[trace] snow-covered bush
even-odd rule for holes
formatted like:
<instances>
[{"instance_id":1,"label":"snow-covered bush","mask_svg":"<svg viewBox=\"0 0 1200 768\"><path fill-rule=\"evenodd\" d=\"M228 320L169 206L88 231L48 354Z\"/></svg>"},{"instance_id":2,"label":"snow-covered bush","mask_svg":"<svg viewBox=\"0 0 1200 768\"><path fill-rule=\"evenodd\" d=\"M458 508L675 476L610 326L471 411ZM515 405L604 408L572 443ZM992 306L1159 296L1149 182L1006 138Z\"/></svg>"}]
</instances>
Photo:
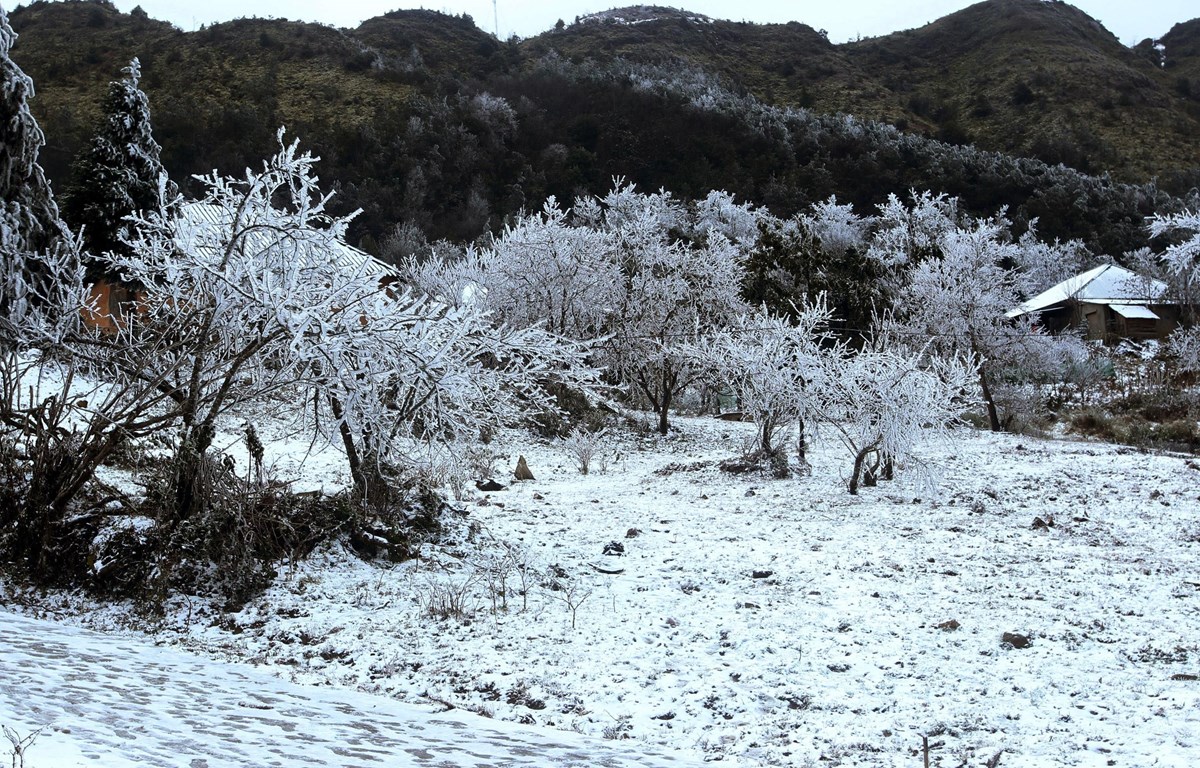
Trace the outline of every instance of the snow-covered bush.
<instances>
[{"instance_id":1,"label":"snow-covered bush","mask_svg":"<svg viewBox=\"0 0 1200 768\"><path fill-rule=\"evenodd\" d=\"M1195 326L1188 328L1179 328L1170 335L1167 342L1167 348L1170 354L1174 357L1176 366L1179 371L1193 373L1200 372L1200 326Z\"/></svg>"},{"instance_id":2,"label":"snow-covered bush","mask_svg":"<svg viewBox=\"0 0 1200 768\"><path fill-rule=\"evenodd\" d=\"M110 503L121 499L95 482L96 470L138 439L168 427L174 417L163 407L168 398L157 380L102 380L103 361L122 340L118 337L101 333L81 322L84 315L95 312L77 250L60 249L37 256L39 279L31 280L16 265L26 257L9 250L0 251L0 289L9 299L9 312L0 318L0 453L4 453L4 499L0 499L0 547L25 575L44 581L71 581L84 577L90 540L111 512ZM156 350L148 347L129 350L126 361L146 360Z\"/></svg>"},{"instance_id":3,"label":"snow-covered bush","mask_svg":"<svg viewBox=\"0 0 1200 768\"><path fill-rule=\"evenodd\" d=\"M782 468L787 468L786 450L778 442L779 435L794 427L796 431L797 457L802 467L806 464L806 429L811 429L819 411L820 392L826 387L825 358L835 351L822 349L822 334L832 316L822 300L796 309L796 319L790 322L763 309L742 316L687 348L715 385L732 387L738 397L741 409L756 425L755 443L748 454L770 459L783 452Z\"/></svg>"},{"instance_id":4,"label":"snow-covered bush","mask_svg":"<svg viewBox=\"0 0 1200 768\"><path fill-rule=\"evenodd\" d=\"M854 457L848 486L851 494L857 493L860 484L873 485L880 472L886 480L897 465L919 470L925 468L917 448L928 438L944 434L974 398L977 362L966 357L941 358L920 352L908 352L877 347L857 353L830 357L828 364L827 386L822 407L823 423L827 423Z\"/></svg>"},{"instance_id":5,"label":"snow-covered bush","mask_svg":"<svg viewBox=\"0 0 1200 768\"><path fill-rule=\"evenodd\" d=\"M585 475L589 474L593 458L604 447L605 430L591 431L581 427L576 429L560 440L561 445L576 462L580 474Z\"/></svg>"},{"instance_id":6,"label":"snow-covered bush","mask_svg":"<svg viewBox=\"0 0 1200 768\"><path fill-rule=\"evenodd\" d=\"M801 215L800 219L817 240L824 255L831 257L843 257L848 250L861 248L864 244L868 228L873 222L856 215L850 204L838 204L836 196L831 196L826 200L813 204L810 213Z\"/></svg>"},{"instance_id":7,"label":"snow-covered bush","mask_svg":"<svg viewBox=\"0 0 1200 768\"><path fill-rule=\"evenodd\" d=\"M743 204L736 203L733 195L727 192L714 190L709 193L704 200L698 201L695 205L693 230L697 236L704 236L711 230L718 232L727 239L745 249L753 248L759 236L758 224L764 215L763 211L756 209L749 203Z\"/></svg>"}]
</instances>

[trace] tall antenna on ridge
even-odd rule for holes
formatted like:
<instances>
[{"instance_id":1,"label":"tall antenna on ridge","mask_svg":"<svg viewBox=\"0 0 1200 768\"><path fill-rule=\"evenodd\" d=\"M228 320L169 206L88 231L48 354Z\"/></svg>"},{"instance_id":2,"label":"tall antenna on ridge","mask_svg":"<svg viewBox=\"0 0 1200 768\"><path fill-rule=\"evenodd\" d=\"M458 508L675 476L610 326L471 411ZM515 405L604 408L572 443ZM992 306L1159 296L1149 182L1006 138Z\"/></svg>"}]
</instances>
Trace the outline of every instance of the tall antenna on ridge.
<instances>
[{"instance_id":1,"label":"tall antenna on ridge","mask_svg":"<svg viewBox=\"0 0 1200 768\"><path fill-rule=\"evenodd\" d=\"M494 30L495 36L499 39L498 23L498 19L497 0L493 0L494 26Z\"/></svg>"}]
</instances>

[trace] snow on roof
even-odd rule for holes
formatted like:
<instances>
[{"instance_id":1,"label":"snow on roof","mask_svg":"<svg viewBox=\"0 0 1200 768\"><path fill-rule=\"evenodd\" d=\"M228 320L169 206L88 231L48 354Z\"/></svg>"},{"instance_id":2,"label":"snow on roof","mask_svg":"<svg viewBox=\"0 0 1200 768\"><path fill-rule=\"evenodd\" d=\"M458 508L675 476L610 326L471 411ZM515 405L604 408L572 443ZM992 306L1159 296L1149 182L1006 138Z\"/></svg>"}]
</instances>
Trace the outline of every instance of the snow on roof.
<instances>
[{"instance_id":1,"label":"snow on roof","mask_svg":"<svg viewBox=\"0 0 1200 768\"><path fill-rule=\"evenodd\" d=\"M1149 319L1156 320L1160 317L1145 305L1114 304L1109 305L1115 312L1123 317L1130 319Z\"/></svg>"},{"instance_id":2,"label":"snow on roof","mask_svg":"<svg viewBox=\"0 0 1200 768\"><path fill-rule=\"evenodd\" d=\"M397 274L394 268L380 261L366 252L338 240L334 246L338 251L338 262L350 270L364 269L366 274L385 276L393 276ZM224 208L209 203L191 202L183 205L180 210L180 217L190 225L211 226L228 226L228 213Z\"/></svg>"},{"instance_id":3,"label":"snow on roof","mask_svg":"<svg viewBox=\"0 0 1200 768\"><path fill-rule=\"evenodd\" d=\"M1087 271L1061 282L1006 313L1006 317L1012 318L1031 313L1045 310L1070 301L1097 304L1114 304L1159 303L1167 289L1166 283L1141 276L1117 265L1105 264Z\"/></svg>"}]
</instances>

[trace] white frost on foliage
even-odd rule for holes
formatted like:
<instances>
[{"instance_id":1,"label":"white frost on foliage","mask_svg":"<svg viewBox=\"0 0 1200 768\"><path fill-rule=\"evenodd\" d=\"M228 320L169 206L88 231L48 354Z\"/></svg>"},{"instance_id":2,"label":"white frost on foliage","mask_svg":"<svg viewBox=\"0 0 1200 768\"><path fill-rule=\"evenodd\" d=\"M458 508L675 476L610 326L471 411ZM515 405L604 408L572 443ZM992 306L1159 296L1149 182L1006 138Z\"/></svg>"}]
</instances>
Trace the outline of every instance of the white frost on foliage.
<instances>
[{"instance_id":1,"label":"white frost on foliage","mask_svg":"<svg viewBox=\"0 0 1200 768\"><path fill-rule=\"evenodd\" d=\"M798 309L795 318L788 320L772 315L764 308L738 317L726 328L717 331L687 349L709 373L715 386L731 386L739 398L740 409L754 421L757 429L754 449L769 454L780 448L775 436L795 426L802 450L806 427L810 429L820 412L820 392L827 387L827 358L832 352L822 349L826 329L832 316L823 299Z\"/></svg>"},{"instance_id":2,"label":"white frost on foliage","mask_svg":"<svg viewBox=\"0 0 1200 768\"><path fill-rule=\"evenodd\" d=\"M705 199L696 203L694 228L697 235L703 235L712 230L718 232L727 239L746 249L752 248L758 240L759 234L758 225L763 216L763 212L754 208L750 203L739 204L734 201L734 196L726 191L709 191Z\"/></svg>"},{"instance_id":3,"label":"white frost on foliage","mask_svg":"<svg viewBox=\"0 0 1200 768\"><path fill-rule=\"evenodd\" d=\"M873 220L863 219L855 214L850 204L838 204L836 196L831 196L826 200L813 204L809 213L799 215L799 220L819 241L823 254L841 256L851 249L859 249L864 243L868 227L872 224Z\"/></svg>"},{"instance_id":4,"label":"white frost on foliage","mask_svg":"<svg viewBox=\"0 0 1200 768\"><path fill-rule=\"evenodd\" d=\"M929 192L911 192L911 207L894 194L890 194L887 200L878 206L879 214L876 221L876 229L866 255L886 267L893 267L906 264L928 253L937 245L939 238L959 225L960 217L957 198Z\"/></svg>"},{"instance_id":5,"label":"white frost on foliage","mask_svg":"<svg viewBox=\"0 0 1200 768\"><path fill-rule=\"evenodd\" d=\"M866 463L874 460L877 469L893 464L906 469L925 484L929 491L934 491L937 479L933 466L921 449L933 438L946 438L964 409L976 396L975 360L968 356L941 357L877 347L834 358L826 379L830 387L823 405L823 423L828 424L856 460L850 480L853 493L861 470L867 470Z\"/></svg>"},{"instance_id":6,"label":"white frost on foliage","mask_svg":"<svg viewBox=\"0 0 1200 768\"><path fill-rule=\"evenodd\" d=\"M435 296L458 297L483 307L507 324L520 327L540 325L552 332L583 341L601 336L605 318L613 311L620 282L619 268L608 238L594 227L570 225L566 214L552 197L540 213L526 216L508 227L485 249L470 249L463 258L443 263L436 259L421 263L410 259L403 267L421 289Z\"/></svg>"},{"instance_id":7,"label":"white frost on foliage","mask_svg":"<svg viewBox=\"0 0 1200 768\"><path fill-rule=\"evenodd\" d=\"M1171 244L1162 256L1171 269L1177 273L1191 273L1193 280L1200 279L1200 211L1190 210L1168 215L1156 215L1150 220L1149 228L1152 238L1168 234L1180 234L1180 241Z\"/></svg>"},{"instance_id":8,"label":"white frost on foliage","mask_svg":"<svg viewBox=\"0 0 1200 768\"><path fill-rule=\"evenodd\" d=\"M1194 326L1189 328L1178 328L1168 337L1167 346L1169 353L1176 358L1176 365L1180 371L1191 372L1200 372L1200 326Z\"/></svg>"}]
</instances>

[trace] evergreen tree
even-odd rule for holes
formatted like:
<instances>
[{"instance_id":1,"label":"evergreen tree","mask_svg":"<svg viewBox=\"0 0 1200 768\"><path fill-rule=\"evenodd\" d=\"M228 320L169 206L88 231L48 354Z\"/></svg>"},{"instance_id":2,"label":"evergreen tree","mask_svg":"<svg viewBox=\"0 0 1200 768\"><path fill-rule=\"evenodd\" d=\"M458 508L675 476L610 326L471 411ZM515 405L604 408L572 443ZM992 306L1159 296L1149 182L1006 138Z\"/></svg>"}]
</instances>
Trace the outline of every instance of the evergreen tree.
<instances>
[{"instance_id":1,"label":"evergreen tree","mask_svg":"<svg viewBox=\"0 0 1200 768\"><path fill-rule=\"evenodd\" d=\"M160 157L160 147L153 137L148 99L139 87L140 63L136 57L124 71L126 78L110 83L103 107L103 120L90 145L76 160L73 182L64 202L64 214L73 227L82 227L85 249L92 254L128 251L121 239L129 232L125 217L138 212L157 210L176 197L177 191L174 184L166 180Z\"/></svg>"},{"instance_id":2,"label":"evergreen tree","mask_svg":"<svg viewBox=\"0 0 1200 768\"><path fill-rule=\"evenodd\" d=\"M45 142L43 134L29 109L28 101L34 94L33 82L11 59L9 54L17 36L10 26L6 12L0 7L0 246L11 254L20 254L27 276L37 275L41 272L30 255L69 246L70 239L62 222L47 179L38 162L38 154ZM0 308L6 307L8 299L0 295Z\"/></svg>"}]
</instances>

